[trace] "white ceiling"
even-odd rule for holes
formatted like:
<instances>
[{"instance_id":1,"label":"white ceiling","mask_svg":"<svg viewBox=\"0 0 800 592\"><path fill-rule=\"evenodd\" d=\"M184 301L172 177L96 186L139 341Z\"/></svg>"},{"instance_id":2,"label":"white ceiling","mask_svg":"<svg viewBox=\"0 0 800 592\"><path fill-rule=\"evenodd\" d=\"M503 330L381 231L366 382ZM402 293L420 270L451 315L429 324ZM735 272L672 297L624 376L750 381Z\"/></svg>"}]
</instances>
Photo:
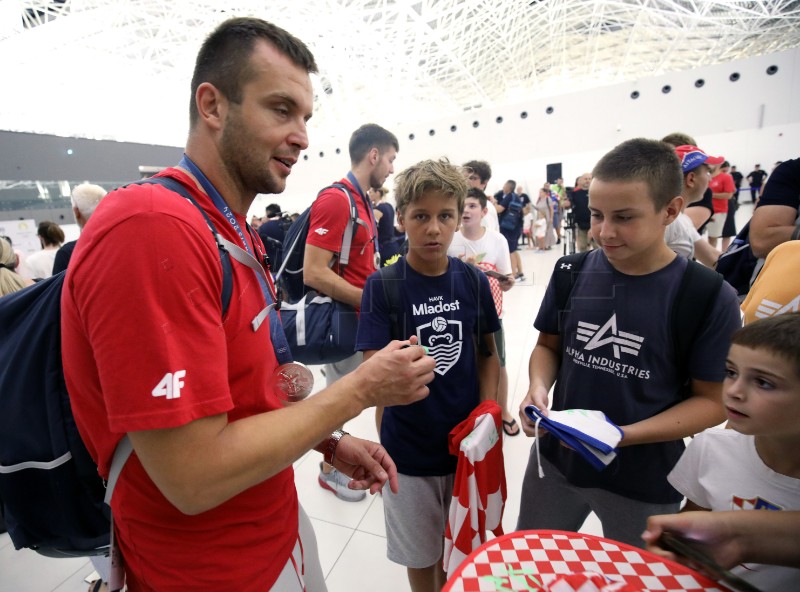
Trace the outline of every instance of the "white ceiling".
<instances>
[{"instance_id":1,"label":"white ceiling","mask_svg":"<svg viewBox=\"0 0 800 592\"><path fill-rule=\"evenodd\" d=\"M0 78L4 91L0 103L0 129L177 145L185 141L189 82L195 54L205 35L219 22L231 16L259 16L286 28L311 46L321 69L315 80L316 112L312 122L312 141L325 141L368 120L387 125L431 120L454 113L631 80L800 47L800 1L612 0L249 0L234 1L188 0L0 0Z\"/></svg>"}]
</instances>

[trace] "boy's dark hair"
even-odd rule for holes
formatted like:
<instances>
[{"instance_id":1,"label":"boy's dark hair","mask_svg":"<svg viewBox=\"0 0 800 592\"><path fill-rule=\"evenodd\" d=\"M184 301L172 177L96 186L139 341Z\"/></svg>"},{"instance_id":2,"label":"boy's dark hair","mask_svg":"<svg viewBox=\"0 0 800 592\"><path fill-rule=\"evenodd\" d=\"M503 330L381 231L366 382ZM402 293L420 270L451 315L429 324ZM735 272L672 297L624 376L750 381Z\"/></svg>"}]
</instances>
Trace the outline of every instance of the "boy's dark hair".
<instances>
[{"instance_id":1,"label":"boy's dark hair","mask_svg":"<svg viewBox=\"0 0 800 592\"><path fill-rule=\"evenodd\" d=\"M266 206L265 211L267 217L273 217L281 214L281 207L279 204L273 203Z\"/></svg>"},{"instance_id":2,"label":"boy's dark hair","mask_svg":"<svg viewBox=\"0 0 800 592\"><path fill-rule=\"evenodd\" d=\"M45 245L61 245L65 239L65 234L59 225L51 221L43 221L38 224L37 235L43 239Z\"/></svg>"},{"instance_id":3,"label":"boy's dark hair","mask_svg":"<svg viewBox=\"0 0 800 592\"><path fill-rule=\"evenodd\" d=\"M720 165L720 168L723 168L730 167L730 163L726 160Z\"/></svg>"},{"instance_id":4,"label":"boy's dark hair","mask_svg":"<svg viewBox=\"0 0 800 592\"><path fill-rule=\"evenodd\" d=\"M365 124L352 133L349 144L349 152L351 160L351 164L355 165L361 162L370 150L375 146L381 154L390 147L394 147L395 151L399 151L399 143L395 135L377 124Z\"/></svg>"},{"instance_id":5,"label":"boy's dark hair","mask_svg":"<svg viewBox=\"0 0 800 592\"><path fill-rule=\"evenodd\" d=\"M472 198L477 199L480 203L482 209L487 208L488 199L485 193L481 189L475 188L469 188L466 195L466 198Z\"/></svg>"},{"instance_id":6,"label":"boy's dark hair","mask_svg":"<svg viewBox=\"0 0 800 592\"><path fill-rule=\"evenodd\" d=\"M205 82L213 84L227 99L236 104L241 104L243 86L255 77L255 72L251 67L251 56L257 40L262 39L270 43L295 64L310 73L317 73L317 66L313 55L304 43L280 27L260 19L248 17L228 19L220 24L205 40L198 53L191 83L190 118L190 127L194 127L199 117L195 99L198 87Z\"/></svg>"},{"instance_id":7,"label":"boy's dark hair","mask_svg":"<svg viewBox=\"0 0 800 592\"><path fill-rule=\"evenodd\" d=\"M748 324L735 332L731 339L731 343L752 349L763 349L782 357L794 366L796 375L800 379L800 312L794 312L760 319Z\"/></svg>"},{"instance_id":8,"label":"boy's dark hair","mask_svg":"<svg viewBox=\"0 0 800 592\"><path fill-rule=\"evenodd\" d=\"M671 200L680 195L683 185L683 177L680 162L671 145L661 141L642 138L637 138L621 143L601 158L592 172L593 178L608 182L643 182L647 185L649 195L658 211L662 210Z\"/></svg>"},{"instance_id":9,"label":"boy's dark hair","mask_svg":"<svg viewBox=\"0 0 800 592\"><path fill-rule=\"evenodd\" d=\"M490 165L486 161L471 160L464 164L463 167L468 173L475 173L483 184L487 183L491 177L492 173Z\"/></svg>"},{"instance_id":10,"label":"boy's dark hair","mask_svg":"<svg viewBox=\"0 0 800 592\"><path fill-rule=\"evenodd\" d=\"M675 147L686 145L698 146L695 139L687 134L679 132L674 132L662 138L661 141L670 144Z\"/></svg>"},{"instance_id":11,"label":"boy's dark hair","mask_svg":"<svg viewBox=\"0 0 800 592\"><path fill-rule=\"evenodd\" d=\"M425 160L409 167L398 174L395 179L395 194L396 210L402 215L409 204L421 198L426 191L437 191L448 197L454 197L457 202L457 212L459 217L464 208L464 202L468 189L468 185L461 169L451 164L448 159L444 158L439 160Z\"/></svg>"},{"instance_id":12,"label":"boy's dark hair","mask_svg":"<svg viewBox=\"0 0 800 592\"><path fill-rule=\"evenodd\" d=\"M511 189L513 192L516 188L516 184L517 185L515 181L511 179L510 179L506 181L505 185L510 185L512 186Z\"/></svg>"}]
</instances>

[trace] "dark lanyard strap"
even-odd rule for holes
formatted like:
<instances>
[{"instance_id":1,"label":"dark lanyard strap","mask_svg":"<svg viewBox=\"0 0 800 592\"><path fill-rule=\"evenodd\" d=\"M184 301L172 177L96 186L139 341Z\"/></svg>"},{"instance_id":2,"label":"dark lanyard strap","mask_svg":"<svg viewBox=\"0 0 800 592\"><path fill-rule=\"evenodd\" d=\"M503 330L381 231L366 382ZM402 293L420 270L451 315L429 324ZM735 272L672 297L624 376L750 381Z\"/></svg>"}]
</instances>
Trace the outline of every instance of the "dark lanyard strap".
<instances>
[{"instance_id":1,"label":"dark lanyard strap","mask_svg":"<svg viewBox=\"0 0 800 592\"><path fill-rule=\"evenodd\" d=\"M253 320L251 324L254 331L258 330L264 319L269 315L271 344L279 364L287 363L292 361L292 355L281 323L276 310L278 302L274 286L271 279L254 255L246 238L232 210L224 200L219 192L191 159L185 153L178 166L191 172L198 181L215 206L238 234L244 249L226 240L222 239L234 259L248 266L255 272L267 305Z\"/></svg>"},{"instance_id":2,"label":"dark lanyard strap","mask_svg":"<svg viewBox=\"0 0 800 592\"><path fill-rule=\"evenodd\" d=\"M372 230L372 235L371 239L376 253L379 253L379 244L377 238L378 233L377 224L374 215L371 203L351 170L347 175L348 180L352 183L361 197L371 224Z\"/></svg>"}]
</instances>

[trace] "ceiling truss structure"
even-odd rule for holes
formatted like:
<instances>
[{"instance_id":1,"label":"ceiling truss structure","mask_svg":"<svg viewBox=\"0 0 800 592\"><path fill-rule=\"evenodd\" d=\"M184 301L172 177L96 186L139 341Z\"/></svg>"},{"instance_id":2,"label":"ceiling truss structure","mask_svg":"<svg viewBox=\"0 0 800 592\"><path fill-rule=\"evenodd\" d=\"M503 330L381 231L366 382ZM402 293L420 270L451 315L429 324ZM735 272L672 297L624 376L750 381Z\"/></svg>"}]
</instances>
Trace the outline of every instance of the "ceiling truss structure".
<instances>
[{"instance_id":1,"label":"ceiling truss structure","mask_svg":"<svg viewBox=\"0 0 800 592\"><path fill-rule=\"evenodd\" d=\"M631 80L800 47L800 1L614 0L276 0L233 0L224 3L211 0L0 0L0 74L7 90L0 113L0 129L178 145L185 140L189 81L195 55L207 32L229 16L260 16L288 29L308 44L319 62L320 75L314 79L316 112L311 124L319 139L326 139L369 120L390 124L432 120L454 113Z\"/></svg>"}]
</instances>

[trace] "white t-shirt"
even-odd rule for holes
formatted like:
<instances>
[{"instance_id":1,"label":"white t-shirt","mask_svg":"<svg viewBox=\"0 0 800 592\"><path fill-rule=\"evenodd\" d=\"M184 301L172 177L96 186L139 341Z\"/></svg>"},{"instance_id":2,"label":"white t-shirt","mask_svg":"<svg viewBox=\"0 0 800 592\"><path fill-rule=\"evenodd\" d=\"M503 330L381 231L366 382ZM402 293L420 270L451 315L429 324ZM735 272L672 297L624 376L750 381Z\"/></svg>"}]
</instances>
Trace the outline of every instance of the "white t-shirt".
<instances>
[{"instance_id":1,"label":"white t-shirt","mask_svg":"<svg viewBox=\"0 0 800 592\"><path fill-rule=\"evenodd\" d=\"M523 229L530 229L531 226L535 219L535 214L531 211L524 215L523 220Z\"/></svg>"},{"instance_id":2,"label":"white t-shirt","mask_svg":"<svg viewBox=\"0 0 800 592\"><path fill-rule=\"evenodd\" d=\"M21 274L28 279L49 278L52 274L55 256L58 249L53 249L43 249L32 254L25 258L24 266L21 266Z\"/></svg>"},{"instance_id":3,"label":"white t-shirt","mask_svg":"<svg viewBox=\"0 0 800 592\"><path fill-rule=\"evenodd\" d=\"M496 208L492 202L487 200L487 215L482 218L481 225L486 228L499 232L499 221L498 214Z\"/></svg>"},{"instance_id":4,"label":"white t-shirt","mask_svg":"<svg viewBox=\"0 0 800 592\"><path fill-rule=\"evenodd\" d=\"M694 438L668 477L669 482L695 504L714 511L751 510L771 511L800 510L800 480L773 471L761 460L756 450L753 436L744 435L732 430L714 428L705 431ZM758 564L746 564L747 568L739 566L730 570L762 590L800 590L800 569Z\"/></svg>"},{"instance_id":5,"label":"white t-shirt","mask_svg":"<svg viewBox=\"0 0 800 592\"><path fill-rule=\"evenodd\" d=\"M484 263L493 265L500 273L508 275L512 273L508 243L504 236L498 232L487 228L481 238L474 240L466 239L460 230L455 233L447 254L459 258L476 257L476 263Z\"/></svg>"},{"instance_id":6,"label":"white t-shirt","mask_svg":"<svg viewBox=\"0 0 800 592\"><path fill-rule=\"evenodd\" d=\"M476 265L484 270L493 269L504 275L510 275L512 271L508 243L505 237L497 231L486 228L482 237L475 240L466 239L460 231L456 232L448 250L449 256L465 259L474 256ZM489 276L489 282L498 315L501 319L503 314L502 301L502 292L496 279Z\"/></svg>"},{"instance_id":7,"label":"white t-shirt","mask_svg":"<svg viewBox=\"0 0 800 592\"><path fill-rule=\"evenodd\" d=\"M696 230L692 221L685 213L681 212L675 220L665 228L665 241L669 247L679 255L683 256L690 259L694 258L694 243L701 238L700 234Z\"/></svg>"}]
</instances>

